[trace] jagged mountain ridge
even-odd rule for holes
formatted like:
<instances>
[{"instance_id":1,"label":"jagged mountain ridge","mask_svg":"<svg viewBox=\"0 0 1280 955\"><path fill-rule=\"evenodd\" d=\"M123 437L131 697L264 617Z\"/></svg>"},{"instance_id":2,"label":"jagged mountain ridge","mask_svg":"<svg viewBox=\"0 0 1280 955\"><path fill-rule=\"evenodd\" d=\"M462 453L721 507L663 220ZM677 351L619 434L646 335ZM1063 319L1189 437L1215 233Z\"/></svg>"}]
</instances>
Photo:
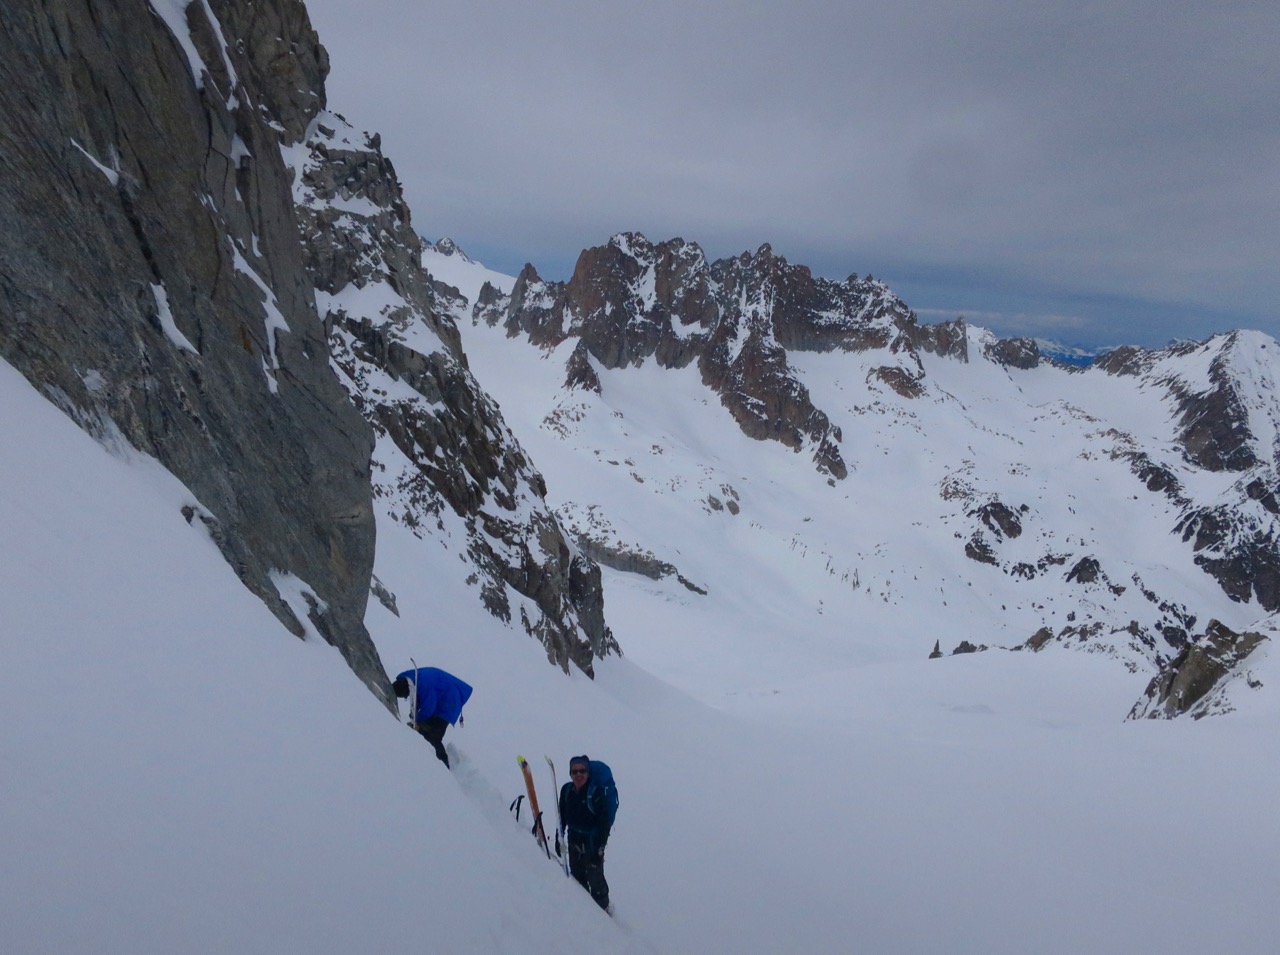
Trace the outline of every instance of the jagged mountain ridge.
<instances>
[{"instance_id":1,"label":"jagged mountain ridge","mask_svg":"<svg viewBox=\"0 0 1280 955\"><path fill-rule=\"evenodd\" d=\"M588 357L608 369L637 364L651 357L663 367L678 368L693 363L746 434L808 451L820 470L838 479L847 473L838 434L787 365L787 350L882 349L905 356L876 370L894 388L912 390L920 374L918 363L910 360L917 348L946 351L960 341L955 325L919 326L907 306L882 283L853 275L842 284L814 277L807 267L790 265L766 244L754 252L709 263L698 245L675 239L655 245L639 234L619 234L607 245L584 251L568 283L545 283L530 264L518 276L507 301L482 292L483 320L501 323L510 333L524 333L533 344L551 348L572 337L578 342L567 373L571 384L598 389Z\"/></svg>"},{"instance_id":2,"label":"jagged mountain ridge","mask_svg":"<svg viewBox=\"0 0 1280 955\"><path fill-rule=\"evenodd\" d=\"M463 522L463 551L475 568L474 581L489 612L509 623L517 616L523 629L543 643L551 660L565 669L571 662L590 675L594 659L619 649L606 623L598 568L588 556L572 549L544 500L546 487L490 399L470 373L453 319L436 305L437 294L421 264L422 247L390 162L381 153L379 137L358 134L341 116L323 111L314 118L303 141L285 152L294 174L294 197L309 270L341 379L379 438L373 457L373 491L381 513L446 547L453 545L441 515L447 507Z\"/></svg>"},{"instance_id":3,"label":"jagged mountain ridge","mask_svg":"<svg viewBox=\"0 0 1280 955\"><path fill-rule=\"evenodd\" d=\"M808 389L788 365L787 352L842 351L881 353L887 360L870 372L905 398L919 397L923 390L922 352L968 360L964 320L922 327L908 307L882 283L853 276L843 284L816 278L804 266L791 266L766 245L756 252L708 264L699 247L677 239L655 246L640 236L622 233L606 246L584 252L569 283L541 283L530 266L521 273L505 306L489 297L476 316L526 334L532 343L551 347L570 337L578 340L568 371L567 383L598 387L585 360L587 355L608 369L639 363L651 355L662 367L679 367L697 356L706 382L751 437L772 437L799 448L802 434L811 440L818 469L844 477L839 431L832 433L827 416L808 399ZM1266 342L1247 343L1235 332L1206 354L1204 343L1181 343L1157 353L1122 347L1096 363L1109 374L1134 375L1167 391L1182 420L1178 439L1184 458L1205 471L1247 473L1229 501L1203 506L1178 496L1176 479L1135 450L1133 461L1149 487L1170 495L1185 511L1179 528L1223 587L1240 598L1256 597L1266 610L1280 610L1280 560L1276 553L1276 524L1247 503L1256 502L1272 518L1278 515L1274 375L1265 361L1253 369L1240 367L1266 352ZM983 353L1009 368L1030 370L1043 361L1034 340L983 337ZM1179 359L1208 360L1208 370L1179 370ZM1242 513L1234 522L1227 511Z\"/></svg>"},{"instance_id":4,"label":"jagged mountain ridge","mask_svg":"<svg viewBox=\"0 0 1280 955\"><path fill-rule=\"evenodd\" d=\"M538 347L560 376L542 383L539 420L528 414L518 432L547 472L561 512L599 559L619 569L678 567L682 579L702 586L714 574L671 557L693 543L647 539L656 503L641 490L655 484L654 453L633 437L622 441L637 377L681 396L648 433L652 447L672 450L676 408L712 398L749 437L773 436L821 416L823 431L782 444L809 452L827 490L807 498L814 512L848 532L818 535L783 514L773 531L814 547L863 584L873 574L914 582L898 593L899 607L923 599L923 574L984 593L986 621L975 613L971 643L1040 649L1061 643L1116 655L1137 671L1153 673L1175 661L1218 620L1242 630L1275 626L1277 565L1275 341L1246 331L1154 352L1117 350L1086 371L1043 358L1031 339L1003 340L961 321L921 327L906 304L873 280L825 283L766 249L713 264L683 239L657 245L624 233L603 248L585 251L568 283L543 283L529 266L505 290L490 285L452 303L473 360L480 346L502 350L508 363L520 362L517 345ZM686 470L711 474L685 502L717 515L749 513L740 475L723 475L715 462L689 461ZM567 470L594 467L601 456L627 464L633 486L612 505ZM840 514L847 501L877 501L899 516L876 530L888 538L872 549L856 539L865 520ZM715 373L733 365L733 343L770 359L738 366L770 369L744 389L742 377ZM509 369L481 374L506 407L529 404L532 396L502 391ZM912 475L884 477L884 457L915 461ZM752 386L761 412L744 425L740 401ZM435 271L458 272L453 259L432 253ZM664 470L671 498L689 494ZM587 438L616 444L591 450ZM1129 544L1117 528L1142 539ZM555 494L566 479L574 490ZM829 464L848 462L843 475Z\"/></svg>"}]
</instances>

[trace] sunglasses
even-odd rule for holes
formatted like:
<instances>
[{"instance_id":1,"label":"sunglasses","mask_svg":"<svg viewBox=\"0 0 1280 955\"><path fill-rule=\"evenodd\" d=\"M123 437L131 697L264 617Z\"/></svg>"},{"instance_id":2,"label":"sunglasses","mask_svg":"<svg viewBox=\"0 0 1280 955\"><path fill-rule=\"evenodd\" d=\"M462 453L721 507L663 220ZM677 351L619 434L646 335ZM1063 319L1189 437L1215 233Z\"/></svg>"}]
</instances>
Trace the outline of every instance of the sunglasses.
<instances>
[{"instance_id":1,"label":"sunglasses","mask_svg":"<svg viewBox=\"0 0 1280 955\"><path fill-rule=\"evenodd\" d=\"M585 768L575 768L570 770L570 775L573 776L584 775L584 776L589 774L589 770Z\"/></svg>"}]
</instances>

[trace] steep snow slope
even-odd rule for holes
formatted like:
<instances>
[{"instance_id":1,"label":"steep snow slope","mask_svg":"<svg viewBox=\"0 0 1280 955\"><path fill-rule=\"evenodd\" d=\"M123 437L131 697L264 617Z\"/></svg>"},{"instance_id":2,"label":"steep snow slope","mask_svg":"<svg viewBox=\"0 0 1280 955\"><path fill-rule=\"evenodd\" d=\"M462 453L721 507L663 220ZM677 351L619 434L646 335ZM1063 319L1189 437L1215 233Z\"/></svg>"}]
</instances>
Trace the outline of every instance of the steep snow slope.
<instances>
[{"instance_id":1,"label":"steep snow slope","mask_svg":"<svg viewBox=\"0 0 1280 955\"><path fill-rule=\"evenodd\" d=\"M440 951L560 951L564 919L575 919L575 934L600 951L626 950L614 926L527 850L526 837L506 820L504 800L464 765L456 779L443 772L420 739L403 730L318 635L299 642L237 580L201 527L184 523L179 508L196 502L169 474L135 452L113 458L35 392L9 365L0 363L2 572L0 595L5 611L0 643L0 755L5 823L0 829L0 923L8 952L355 952L437 941ZM536 644L511 637L507 661L522 660L533 699L556 690ZM433 616L447 633L493 625L467 616L468 600L435 607ZM490 680L478 680L477 703L496 690ZM300 582L281 579L281 592L297 599Z\"/></svg>"},{"instance_id":2,"label":"steep snow slope","mask_svg":"<svg viewBox=\"0 0 1280 955\"><path fill-rule=\"evenodd\" d=\"M433 278L454 288L470 303L476 302L485 283L490 283L501 292L509 294L515 283L514 278L487 268L481 263L476 262L447 238L436 243L424 245L422 264L429 271Z\"/></svg>"},{"instance_id":3,"label":"steep snow slope","mask_svg":"<svg viewBox=\"0 0 1280 955\"><path fill-rule=\"evenodd\" d=\"M703 692L739 711L718 713L665 686L626 658L601 661L595 682L549 667L539 645L483 613L458 579L461 562L385 520L380 526L378 575L397 592L399 618L372 602L368 623L384 659L445 665L475 684L466 727L449 731L457 771L447 774L419 739L395 723L323 642L295 640L241 587L200 528L179 516L191 495L147 460L108 456L9 369L0 365L3 560L0 694L6 825L0 831L0 914L8 951L347 952L406 945L435 951L552 952L577 944L608 952L874 951L889 952L1270 951L1270 903L1279 887L1280 829L1271 810L1277 771L1264 754L1280 723L1270 696L1254 694L1236 714L1202 722L1122 724L1114 715L1133 697L1133 677L1103 658L1058 652L902 660L848 668L825 664L816 645L797 644L807 675L751 687L738 672L707 667ZM618 916L609 921L537 851L505 806L522 789L513 756L583 752L609 760L621 784L622 806L608 865ZM765 588L754 562L740 561L741 592ZM705 618L693 617L669 636L696 644ZM742 673L763 674L772 659L743 660ZM1269 656L1257 674L1268 683L1280 677ZM655 604L620 602L614 618ZM681 618L637 620L637 633ZM301 582L281 580L281 591L296 598Z\"/></svg>"},{"instance_id":4,"label":"steep snow slope","mask_svg":"<svg viewBox=\"0 0 1280 955\"><path fill-rule=\"evenodd\" d=\"M716 443L716 407L652 457L717 448L726 471L746 475L739 518L709 508L699 529L722 527L718 541L664 557L717 572L703 584L743 602L707 604L677 582L611 575L609 614L637 639L637 653L600 662L595 682L549 667L539 645L480 610L449 547L417 538L380 514L378 575L397 595L398 618L374 601L366 622L384 659L444 665L476 685L465 727L448 732L457 772L445 774L425 744L391 719L327 645L293 639L236 580L202 530L179 517L192 496L148 461L109 457L7 367L0 367L4 535L0 761L6 782L0 915L9 951L359 951L414 943L437 951L562 951L567 939L597 951L1126 951L1271 951L1270 902L1280 888L1280 826L1271 810L1277 771L1264 754L1280 722L1270 695L1252 694L1235 714L1206 722L1120 723L1142 680L1106 659L1071 653L984 654L933 661L897 652L901 633L847 640L811 606L802 630L771 602L773 567L800 598L827 599L834 588L812 584L825 559L738 519L792 510L810 489L756 483L761 445ZM611 921L539 854L506 805L521 789L514 756L584 752L612 762L623 796L608 867L618 912ZM711 710L644 672L642 658L694 685L656 650L661 642L689 666L700 665L698 693L723 705ZM661 541L695 513L676 505L627 530ZM606 447L588 481L614 473L644 490ZM663 409L663 379L634 399L654 414ZM647 425L640 412L616 423L618 443ZM737 644L714 610L738 625L763 614ZM710 478L669 468L683 489ZM1280 674L1267 656L1256 674L1272 686ZM280 579L281 592L295 600L305 584Z\"/></svg>"}]
</instances>

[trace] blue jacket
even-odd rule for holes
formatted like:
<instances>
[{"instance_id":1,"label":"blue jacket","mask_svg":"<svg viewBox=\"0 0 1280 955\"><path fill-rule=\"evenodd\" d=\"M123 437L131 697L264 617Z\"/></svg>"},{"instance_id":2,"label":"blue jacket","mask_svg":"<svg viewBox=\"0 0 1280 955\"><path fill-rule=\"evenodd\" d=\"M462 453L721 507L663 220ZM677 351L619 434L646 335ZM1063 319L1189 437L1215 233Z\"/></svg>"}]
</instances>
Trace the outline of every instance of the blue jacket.
<instances>
[{"instance_id":1,"label":"blue jacket","mask_svg":"<svg viewBox=\"0 0 1280 955\"><path fill-rule=\"evenodd\" d=\"M407 670L397 675L397 679L404 678L417 685L417 707L414 717L415 723L422 724L432 717L440 717L455 725L463 708L473 691L471 686L446 671L431 666L415 670Z\"/></svg>"}]
</instances>

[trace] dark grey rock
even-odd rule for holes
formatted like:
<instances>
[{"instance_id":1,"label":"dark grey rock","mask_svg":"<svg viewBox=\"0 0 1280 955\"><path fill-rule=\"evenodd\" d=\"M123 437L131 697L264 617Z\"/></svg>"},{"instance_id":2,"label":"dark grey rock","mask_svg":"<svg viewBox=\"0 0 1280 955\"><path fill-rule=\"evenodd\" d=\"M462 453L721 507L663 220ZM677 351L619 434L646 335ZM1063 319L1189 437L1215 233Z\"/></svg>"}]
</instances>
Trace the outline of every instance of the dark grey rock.
<instances>
[{"instance_id":1,"label":"dark grey rock","mask_svg":"<svg viewBox=\"0 0 1280 955\"><path fill-rule=\"evenodd\" d=\"M918 398L924 393L923 378L923 372L912 373L896 365L894 366L883 366L872 370L868 376L868 381L877 380L888 386L898 394L907 398Z\"/></svg>"},{"instance_id":2,"label":"dark grey rock","mask_svg":"<svg viewBox=\"0 0 1280 955\"><path fill-rule=\"evenodd\" d=\"M623 572L637 574L653 580L659 580L674 576L684 587L692 592L705 596L709 592L686 579L673 564L659 559L651 553L634 548L604 542L580 533L575 536L575 542L583 552L598 564Z\"/></svg>"},{"instance_id":3,"label":"dark grey rock","mask_svg":"<svg viewBox=\"0 0 1280 955\"><path fill-rule=\"evenodd\" d=\"M1122 346L1104 353L1096 358L1092 366L1109 374L1134 376L1140 374L1150 367L1152 360L1152 353L1133 346Z\"/></svg>"},{"instance_id":4,"label":"dark grey rock","mask_svg":"<svg viewBox=\"0 0 1280 955\"><path fill-rule=\"evenodd\" d=\"M1204 392L1193 392L1179 382L1168 382L1170 389L1177 398L1181 430L1179 437L1188 460L1200 467L1212 471L1244 471L1259 463L1250 442L1247 411L1225 361L1233 335L1211 363L1209 371L1210 389Z\"/></svg>"},{"instance_id":5,"label":"dark grey rock","mask_svg":"<svg viewBox=\"0 0 1280 955\"><path fill-rule=\"evenodd\" d=\"M478 323L482 322L491 327L505 321L509 299L501 290L486 281L482 287L473 306L473 322Z\"/></svg>"},{"instance_id":6,"label":"dark grey rock","mask_svg":"<svg viewBox=\"0 0 1280 955\"><path fill-rule=\"evenodd\" d=\"M280 152L323 105L327 61L301 3L290 0L210 0L229 46L223 49L201 3L188 6L186 23L207 71L197 79L177 39L143 0L11 0L0 11L0 314L0 353L85 427L114 431L172 471L199 500L214 539L239 577L296 634L303 628L272 582L273 572L292 573L314 592L312 622L374 690L388 700L385 673L362 623L375 545L368 467L373 435L330 370L326 337L304 272L288 176Z\"/></svg>"},{"instance_id":7,"label":"dark grey rock","mask_svg":"<svg viewBox=\"0 0 1280 955\"><path fill-rule=\"evenodd\" d=\"M444 508L459 516L467 530L467 555L482 604L496 617L515 623L510 593L525 597L534 609L522 603L518 623L543 644L551 661L565 669L574 664L590 676L594 660L619 649L605 621L599 569L587 555L575 554L545 501L546 485L504 423L498 408L471 375L452 314L465 312L466 303L452 287L433 280L421 266L422 240L414 228L392 165L382 154L377 138L358 135L342 118L328 113L323 124L313 124L300 165L295 198L310 280L324 294L384 285L376 299L395 302L375 315L349 315L339 307L324 315L331 332L330 345L344 383L374 431L392 441L399 452L392 463L379 462L373 481L378 496L400 502L391 516L423 538L440 530ZM390 382L406 384L419 397L406 399ZM487 303L502 300L491 286L481 298ZM421 351L407 343L408 336L423 344ZM450 243L448 255L464 254Z\"/></svg>"},{"instance_id":8,"label":"dark grey rock","mask_svg":"<svg viewBox=\"0 0 1280 955\"><path fill-rule=\"evenodd\" d=\"M981 563L997 565L998 561L994 550L989 542L985 539L981 533L975 533L965 545L965 554L972 560Z\"/></svg>"},{"instance_id":9,"label":"dark grey rock","mask_svg":"<svg viewBox=\"0 0 1280 955\"><path fill-rule=\"evenodd\" d=\"M1037 343L1031 338L1011 338L994 341L984 347L983 352L989 359L1005 367L1027 370L1035 368L1040 364L1041 356Z\"/></svg>"},{"instance_id":10,"label":"dark grey rock","mask_svg":"<svg viewBox=\"0 0 1280 955\"><path fill-rule=\"evenodd\" d=\"M1019 537L1022 532L1020 514L998 500L994 500L969 513L969 516L976 516L988 530L1000 537L1012 539Z\"/></svg>"},{"instance_id":11,"label":"dark grey rock","mask_svg":"<svg viewBox=\"0 0 1280 955\"><path fill-rule=\"evenodd\" d=\"M601 383L598 375L590 362L589 351L585 342L580 340L566 365L566 374L565 387L571 389L580 389L601 394Z\"/></svg>"},{"instance_id":12,"label":"dark grey rock","mask_svg":"<svg viewBox=\"0 0 1280 955\"><path fill-rule=\"evenodd\" d=\"M1102 575L1101 566L1095 557L1087 556L1079 560L1066 575L1066 581L1086 584L1096 582Z\"/></svg>"},{"instance_id":13,"label":"dark grey rock","mask_svg":"<svg viewBox=\"0 0 1280 955\"><path fill-rule=\"evenodd\" d=\"M1050 642L1053 637L1053 632L1047 627L1042 627L1025 642L1024 646L1034 652L1042 649Z\"/></svg>"},{"instance_id":14,"label":"dark grey rock","mask_svg":"<svg viewBox=\"0 0 1280 955\"><path fill-rule=\"evenodd\" d=\"M839 434L790 366L788 351L890 349L898 362L878 370L878 378L899 393L913 398L924 392L920 350L967 359L967 333L963 320L924 329L905 305L882 282L853 275L843 284L814 277L807 267L791 265L768 246L709 264L699 246L678 238L655 245L636 233L615 236L607 245L584 250L568 283L544 282L530 264L520 272L501 320L509 335L525 335L535 346L554 347L571 337L578 339L567 375L575 387L597 388L599 381L587 373L586 354L605 368L620 368L655 359L661 367L678 368L697 362L702 378L747 435L808 452L819 470L839 480L848 474ZM493 294L474 307L473 320L497 324L497 299Z\"/></svg>"},{"instance_id":15,"label":"dark grey rock","mask_svg":"<svg viewBox=\"0 0 1280 955\"><path fill-rule=\"evenodd\" d=\"M1209 624L1204 635L1172 658L1152 680L1142 698L1133 707L1128 718L1172 718L1189 713L1196 719L1212 713L1229 712L1233 707L1223 691L1227 680L1243 669L1243 665L1251 653L1270 638L1258 632L1237 633L1214 619ZM1256 681L1248 680L1251 686L1258 685Z\"/></svg>"}]
</instances>

